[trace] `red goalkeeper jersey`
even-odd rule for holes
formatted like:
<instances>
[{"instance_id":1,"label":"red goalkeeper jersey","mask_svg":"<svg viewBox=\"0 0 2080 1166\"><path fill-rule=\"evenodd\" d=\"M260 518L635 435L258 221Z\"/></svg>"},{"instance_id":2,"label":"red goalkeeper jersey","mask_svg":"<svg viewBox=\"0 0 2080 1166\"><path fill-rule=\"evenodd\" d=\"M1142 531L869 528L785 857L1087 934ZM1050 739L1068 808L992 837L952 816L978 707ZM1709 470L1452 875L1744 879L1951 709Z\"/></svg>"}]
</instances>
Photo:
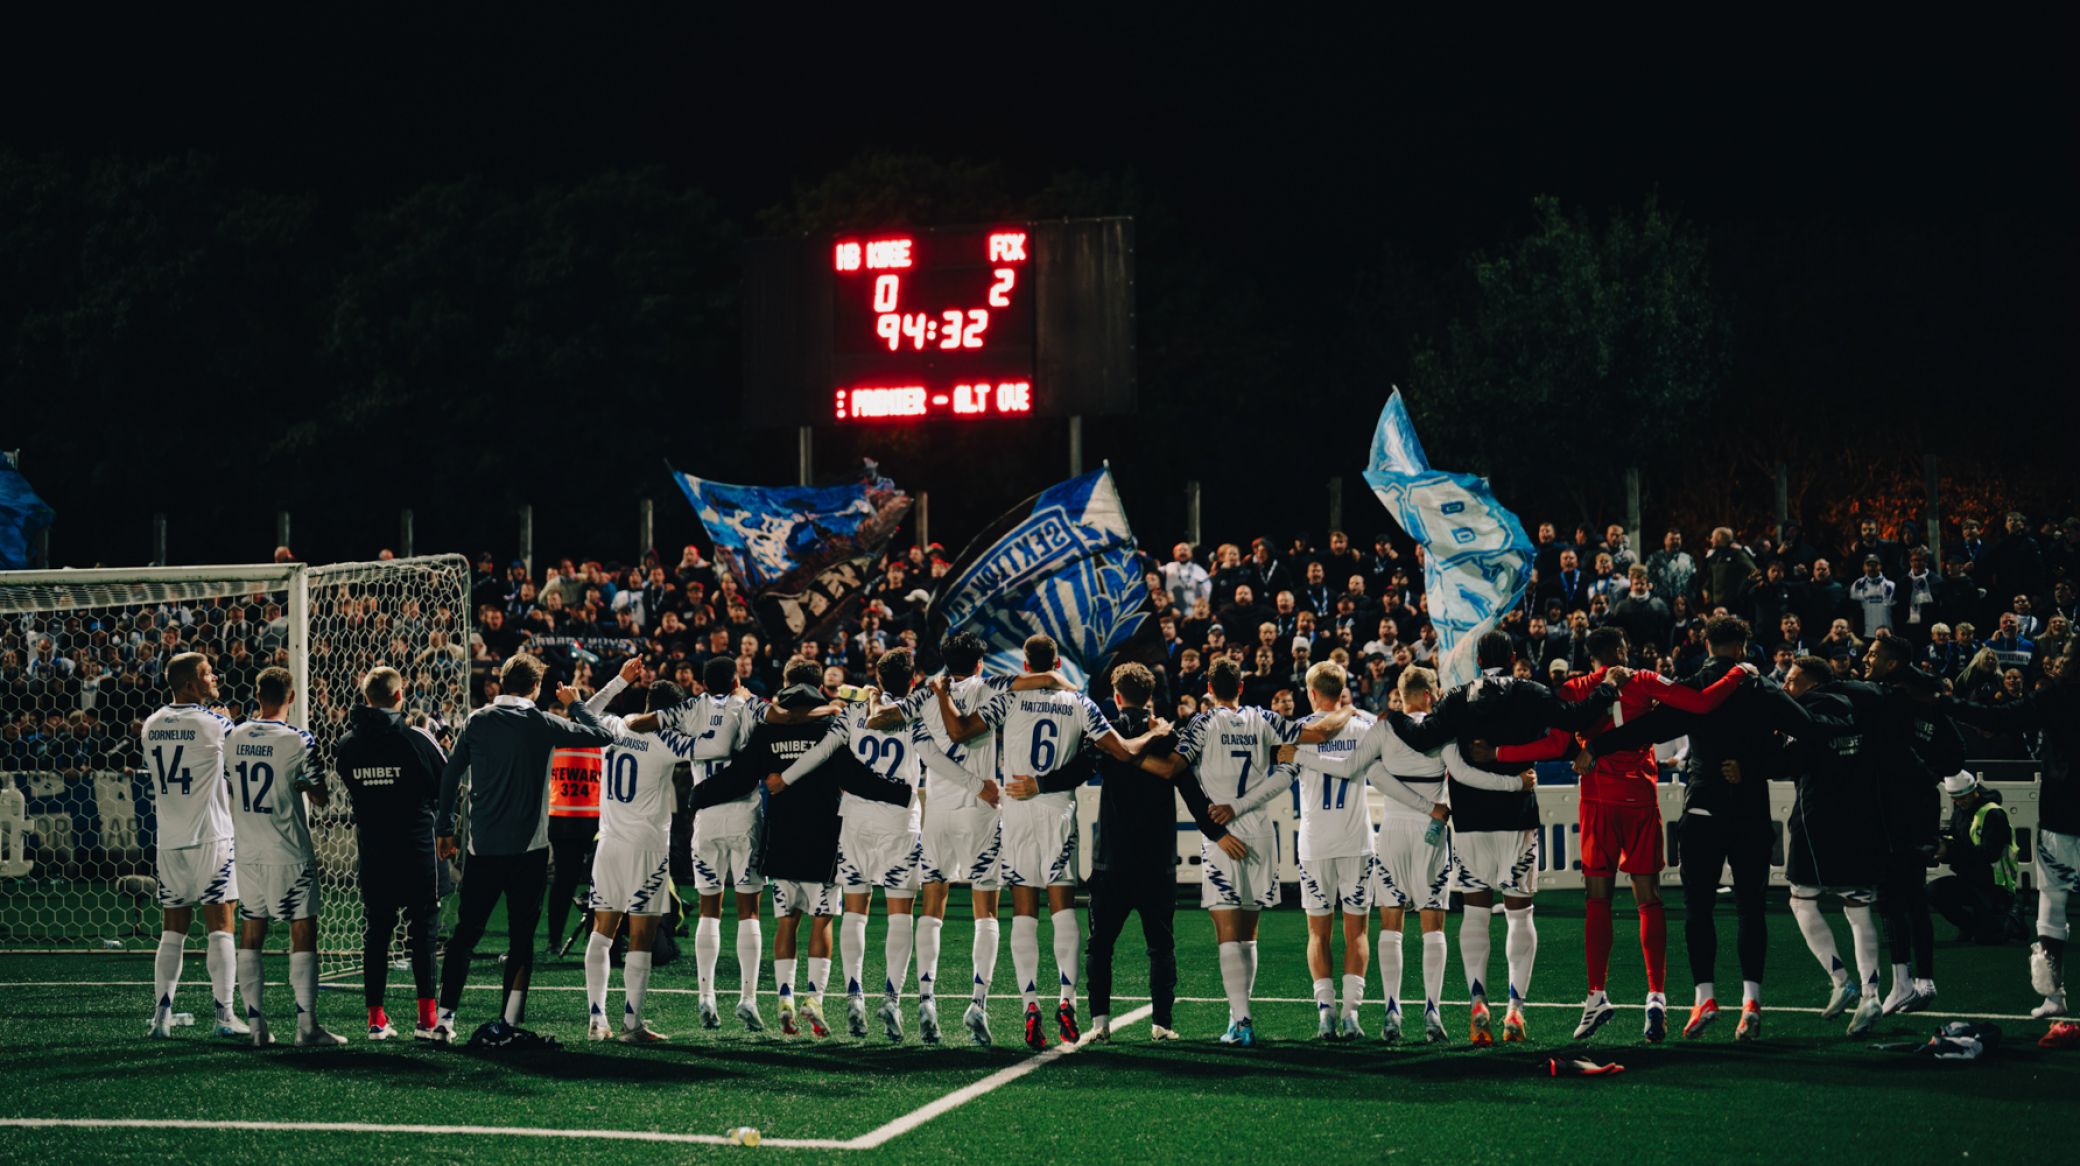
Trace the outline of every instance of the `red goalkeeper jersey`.
<instances>
[{"instance_id":1,"label":"red goalkeeper jersey","mask_svg":"<svg viewBox=\"0 0 2080 1166\"><path fill-rule=\"evenodd\" d=\"M1747 675L1738 668L1702 690L1681 685L1651 671L1636 671L1619 693L1616 714L1601 723L1591 737L1633 720L1660 704L1698 715L1711 712L1732 695ZM1641 805L1654 803L1657 769L1652 745L1632 750L1612 753L1600 758L1592 770L1581 778L1581 799L1585 802ZM1570 734L1558 728L1539 741L1524 745L1498 747L1495 754L1501 762L1515 764L1560 758L1570 753ZM1577 702L1591 695L1603 681L1607 668L1599 668L1595 672L1562 682L1557 691L1562 700Z\"/></svg>"}]
</instances>

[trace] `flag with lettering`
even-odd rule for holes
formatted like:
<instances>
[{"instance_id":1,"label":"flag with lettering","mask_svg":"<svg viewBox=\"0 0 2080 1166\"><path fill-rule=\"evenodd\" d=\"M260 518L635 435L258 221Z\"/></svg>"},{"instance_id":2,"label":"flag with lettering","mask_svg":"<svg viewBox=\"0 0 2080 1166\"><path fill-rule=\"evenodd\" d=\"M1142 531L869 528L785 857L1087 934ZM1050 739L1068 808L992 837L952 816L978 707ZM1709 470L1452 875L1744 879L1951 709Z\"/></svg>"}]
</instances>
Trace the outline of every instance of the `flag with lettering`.
<instances>
[{"instance_id":1,"label":"flag with lettering","mask_svg":"<svg viewBox=\"0 0 2080 1166\"><path fill-rule=\"evenodd\" d=\"M1502 615L1520 600L1528 584L1533 555L1532 542L1516 515L1497 501L1486 479L1478 475L1440 471L1430 465L1398 388L1393 390L1375 429L1365 478L1387 510L1424 550L1425 589L1430 618L1439 639L1439 677L1447 689L1469 682L1479 675L1473 646L1481 635L1497 626Z\"/></svg>"},{"instance_id":2,"label":"flag with lettering","mask_svg":"<svg viewBox=\"0 0 2080 1166\"><path fill-rule=\"evenodd\" d=\"M1023 642L1034 633L1050 635L1059 647L1062 669L1079 687L1149 625L1149 612L1140 555L1109 468L1053 485L1004 514L964 548L941 580L928 611L934 639L955 631L974 631L988 647L987 667L992 671L1017 672L1023 667Z\"/></svg>"},{"instance_id":3,"label":"flag with lettering","mask_svg":"<svg viewBox=\"0 0 2080 1166\"><path fill-rule=\"evenodd\" d=\"M858 482L834 487L758 487L722 483L675 471L673 475L711 538L715 561L752 600L753 610L772 635L791 639L821 635L852 607L874 577L874 566L908 511L912 500L868 461Z\"/></svg>"}]
</instances>

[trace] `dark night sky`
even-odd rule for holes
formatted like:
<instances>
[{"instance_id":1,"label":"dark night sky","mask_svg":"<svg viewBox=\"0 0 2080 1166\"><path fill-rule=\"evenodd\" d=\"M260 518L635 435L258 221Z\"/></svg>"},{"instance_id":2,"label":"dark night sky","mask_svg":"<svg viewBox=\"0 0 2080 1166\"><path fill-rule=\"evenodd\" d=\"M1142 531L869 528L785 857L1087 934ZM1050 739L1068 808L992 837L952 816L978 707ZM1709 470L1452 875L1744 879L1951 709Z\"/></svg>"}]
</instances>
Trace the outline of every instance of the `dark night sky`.
<instances>
[{"instance_id":1,"label":"dark night sky","mask_svg":"<svg viewBox=\"0 0 2080 1166\"><path fill-rule=\"evenodd\" d=\"M109 16L67 28L13 28L0 68L7 111L0 149L83 157L205 151L256 188L319 192L345 216L432 181L473 174L515 186L618 166L653 165L717 198L748 234L758 211L871 148L998 162L1027 190L1060 171L1135 172L1179 219L1267 296L1288 331L1343 310L1355 263L1386 243L1409 262L1436 270L1522 230L1538 193L1590 211L1637 205L1648 190L1711 234L1722 267L1745 238L1828 234L1876 219L1935 234L2003 230L2044 240L2039 261L1969 274L2070 321L2074 199L2072 19L2057 9L1886 29L1879 21L1752 10L1704 23L1662 8L1604 22L1495 15L1471 27L1436 28L1392 15L1353 25L1341 14L1277 13L1287 24L1229 23L1186 10L992 22L902 8L836 27L801 9L764 28L697 18L642 22L567 8L523 17L494 9L345 16L295 5L144 28ZM2003 342L2001 376L2026 409L2061 408L2071 378L2062 335ZM1882 282L1906 321L1945 311L1972 290L1905 280ZM1353 370L1380 383L1398 370Z\"/></svg>"}]
</instances>

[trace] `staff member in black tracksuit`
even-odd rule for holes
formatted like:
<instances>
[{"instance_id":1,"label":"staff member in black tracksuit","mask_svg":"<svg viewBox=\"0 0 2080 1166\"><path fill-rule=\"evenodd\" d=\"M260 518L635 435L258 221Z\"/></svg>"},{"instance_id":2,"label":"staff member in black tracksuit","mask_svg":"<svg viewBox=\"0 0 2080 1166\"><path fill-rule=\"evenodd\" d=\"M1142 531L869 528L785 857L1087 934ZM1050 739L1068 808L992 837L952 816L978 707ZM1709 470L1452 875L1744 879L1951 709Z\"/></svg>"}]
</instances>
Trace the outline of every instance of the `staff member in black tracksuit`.
<instances>
[{"instance_id":1,"label":"staff member in black tracksuit","mask_svg":"<svg viewBox=\"0 0 2080 1166\"><path fill-rule=\"evenodd\" d=\"M535 704L546 668L539 659L524 652L507 660L501 671L499 697L470 717L443 772L438 822L440 858L454 856L462 777L469 775L470 843L461 895L460 916L443 961L439 1020L435 1040L453 1038L454 1014L467 979L471 957L501 896L506 899L508 940L503 1018L488 1025L493 1041L506 1037L522 1018L533 959L534 940L547 884L548 850L547 818L549 761L557 746L605 746L613 737L568 687L558 688L557 699L571 709L577 723L543 713Z\"/></svg>"},{"instance_id":2,"label":"staff member in black tracksuit","mask_svg":"<svg viewBox=\"0 0 2080 1166\"><path fill-rule=\"evenodd\" d=\"M1736 1036L1744 1041L1760 1037L1760 992L1767 948L1766 899L1774 834L1769 813L1767 776L1781 763L1777 732L1803 739L1829 731L1772 681L1762 678L1743 686L1711 714L1696 715L1661 706L1630 723L1601 734L1587 745L1590 758L1689 735L1690 751L1685 774L1685 800L1679 840L1682 885L1686 904L1685 939L1697 996L1683 1035L1695 1039L1718 1017L1714 986L1717 940L1713 911L1721 876L1731 868L1737 917L1737 951L1744 984L1742 1015ZM1750 630L1744 620L1725 616L1712 618L1705 631L1710 660L1682 684L1702 688L1722 678L1745 659Z\"/></svg>"},{"instance_id":3,"label":"staff member in black tracksuit","mask_svg":"<svg viewBox=\"0 0 2080 1166\"><path fill-rule=\"evenodd\" d=\"M1018 798L1075 787L1090 777L1093 765L1102 783L1090 895L1085 971L1096 1040L1109 1040L1114 946L1130 914L1138 913L1150 966L1153 1040L1174 1040L1173 1007L1177 978L1174 932L1177 849L1176 799L1181 794L1195 822L1209 838L1238 858L1243 845L1209 817L1209 800L1189 766L1171 780L1147 771L1137 761L1123 762L1088 748L1077 764L1062 768L1036 784L1032 778L1015 778L1004 787L1006 796ZM1155 686L1153 674L1143 665L1129 662L1114 669L1111 679L1118 712L1110 720L1122 736L1133 739L1149 731L1156 720L1147 707ZM1150 744L1146 756L1164 756L1174 751L1174 739L1163 736Z\"/></svg>"},{"instance_id":4,"label":"staff member in black tracksuit","mask_svg":"<svg viewBox=\"0 0 2080 1166\"><path fill-rule=\"evenodd\" d=\"M1881 1015L1878 927L1872 913L1884 860L1882 843L1870 826L1879 800L1879 780L1873 764L1877 752L1860 730L1784 739L1784 767L1795 782L1795 799L1787 825L1786 868L1791 910L1809 947L1834 984L1821 1018L1832 1019L1854 1006L1847 1032L1851 1037L1865 1035ZM1815 720L1829 726L1858 726L1854 705L1824 657L1800 656L1790 668L1783 687ZM1854 939L1855 979L1841 959L1834 935L1821 910L1822 896L1839 897Z\"/></svg>"},{"instance_id":5,"label":"staff member in black tracksuit","mask_svg":"<svg viewBox=\"0 0 2080 1166\"><path fill-rule=\"evenodd\" d=\"M1943 818L1938 783L1963 767L1962 735L1935 704L1941 682L1912 666L1913 649L1899 637L1882 636L1872 639L1865 656L1865 682L1839 682L1856 707L1858 727L1876 752L1874 763L1879 781L1879 816L1887 852L1877 900L1892 959L1894 983L1884 1005L1884 1014L1921 1011L1935 1000L1933 920L1926 893L1928 871L1935 861Z\"/></svg>"},{"instance_id":6,"label":"staff member in black tracksuit","mask_svg":"<svg viewBox=\"0 0 2080 1166\"><path fill-rule=\"evenodd\" d=\"M362 680L365 705L353 709L349 731L334 750L335 769L348 792L356 824L364 912L363 953L364 994L371 1040L395 1035L383 1007L390 962L389 944L402 911L407 927L409 957L419 1003L415 1037L428 1041L436 1028L435 949L438 908L435 838L435 811L445 759L438 745L423 731L408 726L403 713L404 681L395 668L377 667Z\"/></svg>"}]
</instances>

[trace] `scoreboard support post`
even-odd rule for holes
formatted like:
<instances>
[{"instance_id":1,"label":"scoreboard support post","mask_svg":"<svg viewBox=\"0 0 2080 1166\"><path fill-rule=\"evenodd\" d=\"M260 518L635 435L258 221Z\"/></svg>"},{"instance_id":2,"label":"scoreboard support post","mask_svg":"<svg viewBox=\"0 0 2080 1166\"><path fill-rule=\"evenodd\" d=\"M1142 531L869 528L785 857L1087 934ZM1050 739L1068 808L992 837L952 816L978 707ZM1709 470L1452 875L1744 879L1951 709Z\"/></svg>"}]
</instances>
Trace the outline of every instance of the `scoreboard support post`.
<instances>
[{"instance_id":1,"label":"scoreboard support post","mask_svg":"<svg viewBox=\"0 0 2080 1166\"><path fill-rule=\"evenodd\" d=\"M1344 478L1339 475L1330 477L1328 484L1329 511L1328 530L1335 531L1343 529L1343 496Z\"/></svg>"},{"instance_id":2,"label":"scoreboard support post","mask_svg":"<svg viewBox=\"0 0 2080 1166\"><path fill-rule=\"evenodd\" d=\"M1186 495L1185 527L1186 531L1185 540L1195 548L1199 547L1202 541L1201 518L1201 482L1197 480L1189 480L1185 483Z\"/></svg>"},{"instance_id":3,"label":"scoreboard support post","mask_svg":"<svg viewBox=\"0 0 2080 1166\"><path fill-rule=\"evenodd\" d=\"M518 507L517 513L519 526L518 535L518 556L529 576L534 574L533 534L533 517L531 504L524 504Z\"/></svg>"},{"instance_id":4,"label":"scoreboard support post","mask_svg":"<svg viewBox=\"0 0 2080 1166\"><path fill-rule=\"evenodd\" d=\"M169 566L167 548L168 542L167 519L164 512L153 514L152 527L152 565Z\"/></svg>"},{"instance_id":5,"label":"scoreboard support post","mask_svg":"<svg viewBox=\"0 0 2080 1166\"><path fill-rule=\"evenodd\" d=\"M930 547L929 528L929 491L920 490L916 502L916 543L921 546Z\"/></svg>"},{"instance_id":6,"label":"scoreboard support post","mask_svg":"<svg viewBox=\"0 0 2080 1166\"><path fill-rule=\"evenodd\" d=\"M635 559L640 563L643 557L655 549L654 530L654 501L648 497L638 500L638 547Z\"/></svg>"},{"instance_id":7,"label":"scoreboard support post","mask_svg":"<svg viewBox=\"0 0 2080 1166\"><path fill-rule=\"evenodd\" d=\"M1082 415L1070 416L1068 430L1069 462L1069 476L1073 478L1083 474L1083 448Z\"/></svg>"},{"instance_id":8,"label":"scoreboard support post","mask_svg":"<svg viewBox=\"0 0 2080 1166\"><path fill-rule=\"evenodd\" d=\"M290 512L283 510L277 512L276 521L276 547L287 547L291 545L290 539L291 523Z\"/></svg>"},{"instance_id":9,"label":"scoreboard support post","mask_svg":"<svg viewBox=\"0 0 2080 1166\"><path fill-rule=\"evenodd\" d=\"M811 426L803 425L798 428L798 486L807 487L812 486L813 466L813 431Z\"/></svg>"},{"instance_id":10,"label":"scoreboard support post","mask_svg":"<svg viewBox=\"0 0 2080 1166\"><path fill-rule=\"evenodd\" d=\"M1634 466L1626 468L1625 475L1627 536L1636 555L1644 545L1642 541L1641 480L1639 467Z\"/></svg>"},{"instance_id":11,"label":"scoreboard support post","mask_svg":"<svg viewBox=\"0 0 2080 1166\"><path fill-rule=\"evenodd\" d=\"M400 557L410 558L415 556L415 548L414 514L412 508L403 508L400 515Z\"/></svg>"}]
</instances>

